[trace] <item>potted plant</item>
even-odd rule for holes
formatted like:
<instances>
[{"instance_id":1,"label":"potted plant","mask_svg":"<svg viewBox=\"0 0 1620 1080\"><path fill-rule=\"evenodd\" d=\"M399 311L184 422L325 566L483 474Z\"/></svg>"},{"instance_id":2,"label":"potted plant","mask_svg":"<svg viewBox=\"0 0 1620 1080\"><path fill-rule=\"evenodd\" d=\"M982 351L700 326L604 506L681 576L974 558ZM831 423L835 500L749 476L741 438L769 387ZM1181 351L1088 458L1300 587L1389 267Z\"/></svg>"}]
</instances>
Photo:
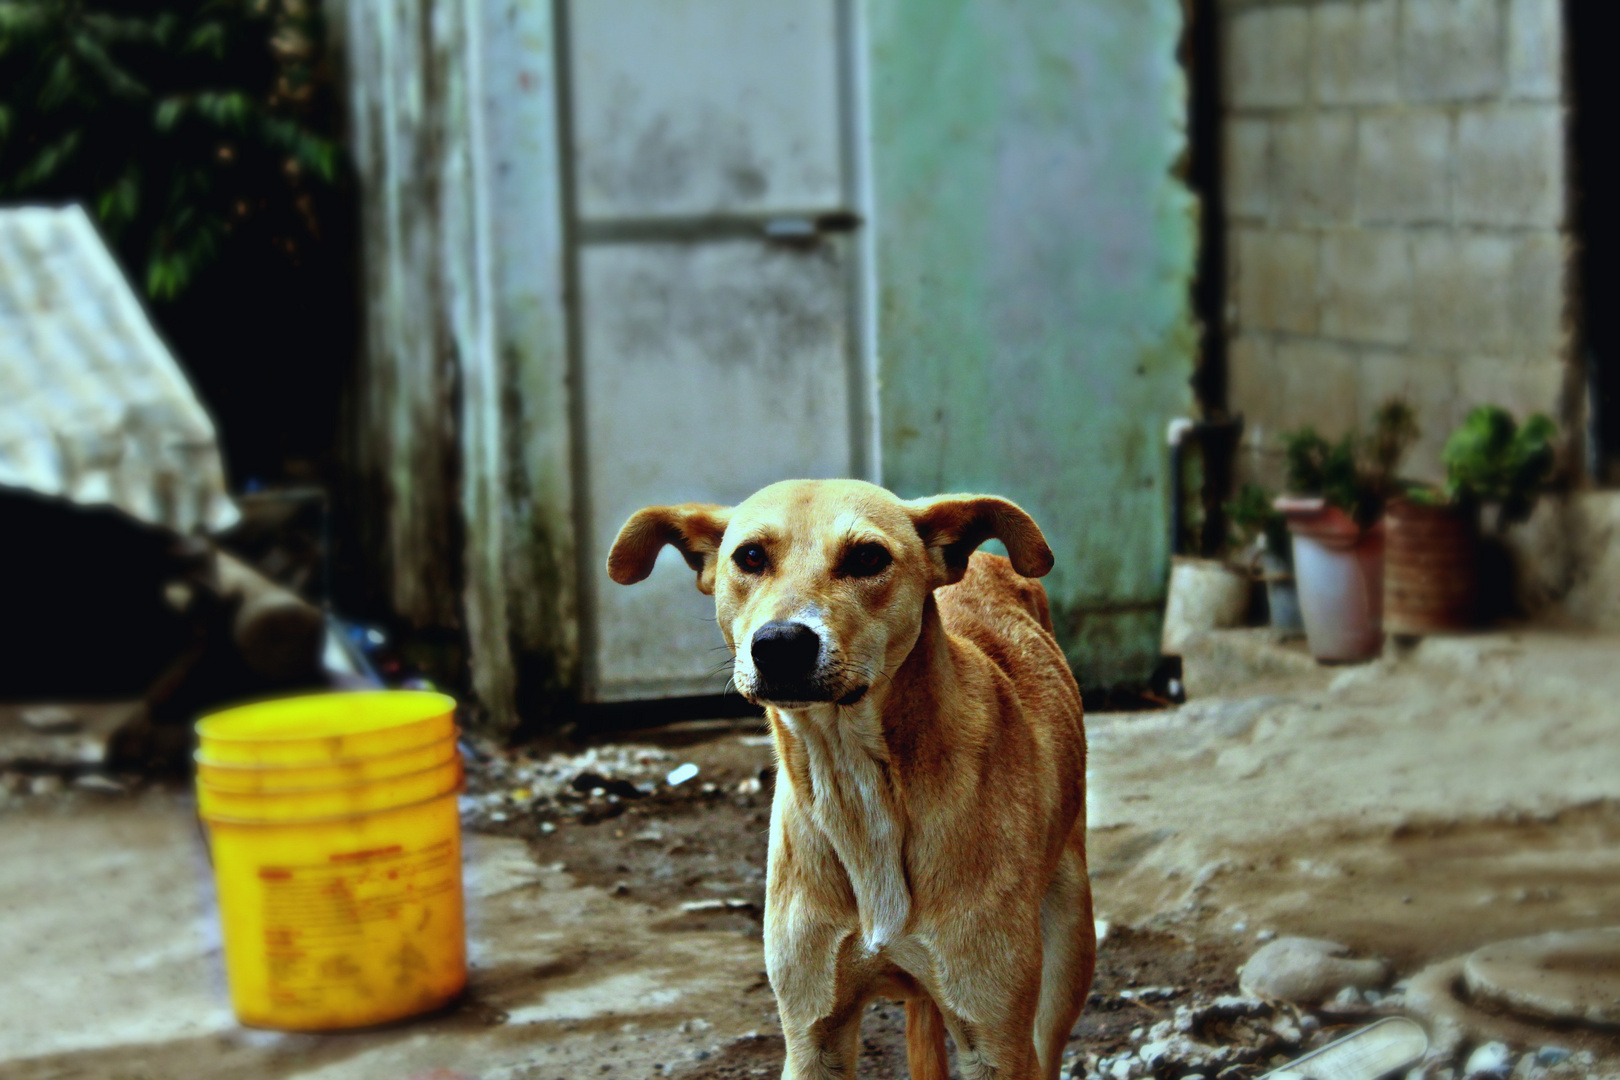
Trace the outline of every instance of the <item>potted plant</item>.
<instances>
[{"instance_id":1,"label":"potted plant","mask_svg":"<svg viewBox=\"0 0 1620 1080\"><path fill-rule=\"evenodd\" d=\"M1394 634L1417 635L1466 629L1479 622L1483 607L1480 585L1482 511L1493 508L1497 532L1526 519L1553 469L1556 425L1543 414L1532 415L1521 425L1502 407L1486 404L1473 410L1447 441L1441 456L1447 475L1442 487L1414 485L1389 503L1384 601L1387 627Z\"/></svg>"},{"instance_id":2,"label":"potted plant","mask_svg":"<svg viewBox=\"0 0 1620 1080\"><path fill-rule=\"evenodd\" d=\"M1285 637L1303 632L1287 525L1284 516L1275 509L1273 497L1258 485L1250 483L1242 486L1234 499L1223 506L1232 532L1230 543L1233 549L1248 554L1242 560L1252 575L1265 586L1270 626Z\"/></svg>"},{"instance_id":3,"label":"potted plant","mask_svg":"<svg viewBox=\"0 0 1620 1080\"><path fill-rule=\"evenodd\" d=\"M1308 426L1283 435L1290 495L1276 499L1275 508L1285 516L1291 536L1301 612L1311 653L1324 663L1367 660L1381 651L1384 539L1383 512L1394 485L1396 467L1418 432L1411 408L1396 398L1383 404L1375 414L1373 432L1364 438L1352 433L1333 443Z\"/></svg>"}]
</instances>

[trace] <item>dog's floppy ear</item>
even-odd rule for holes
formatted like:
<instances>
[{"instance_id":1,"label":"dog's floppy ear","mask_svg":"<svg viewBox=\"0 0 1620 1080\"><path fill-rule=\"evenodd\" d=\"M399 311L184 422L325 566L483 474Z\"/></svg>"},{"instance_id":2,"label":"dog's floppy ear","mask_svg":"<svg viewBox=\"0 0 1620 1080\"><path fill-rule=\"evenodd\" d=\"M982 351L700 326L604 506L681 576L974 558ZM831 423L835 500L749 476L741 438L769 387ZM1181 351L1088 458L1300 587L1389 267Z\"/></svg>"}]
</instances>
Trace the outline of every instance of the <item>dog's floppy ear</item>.
<instances>
[{"instance_id":1,"label":"dog's floppy ear","mask_svg":"<svg viewBox=\"0 0 1620 1080\"><path fill-rule=\"evenodd\" d=\"M907 502L914 524L931 556L944 571L940 585L958 582L965 572L971 553L989 538L998 539L1005 545L1013 568L1025 577L1042 577L1050 571L1055 560L1041 531L1031 517L1015 504L999 497L975 495L941 495Z\"/></svg>"},{"instance_id":2,"label":"dog's floppy ear","mask_svg":"<svg viewBox=\"0 0 1620 1080\"><path fill-rule=\"evenodd\" d=\"M617 583L627 585L641 581L650 575L660 551L665 544L673 545L698 576L697 586L701 592L712 595L714 590L717 554L729 517L729 509L718 505L690 503L680 505L647 507L632 515L620 531L609 554L607 566L609 576Z\"/></svg>"}]
</instances>

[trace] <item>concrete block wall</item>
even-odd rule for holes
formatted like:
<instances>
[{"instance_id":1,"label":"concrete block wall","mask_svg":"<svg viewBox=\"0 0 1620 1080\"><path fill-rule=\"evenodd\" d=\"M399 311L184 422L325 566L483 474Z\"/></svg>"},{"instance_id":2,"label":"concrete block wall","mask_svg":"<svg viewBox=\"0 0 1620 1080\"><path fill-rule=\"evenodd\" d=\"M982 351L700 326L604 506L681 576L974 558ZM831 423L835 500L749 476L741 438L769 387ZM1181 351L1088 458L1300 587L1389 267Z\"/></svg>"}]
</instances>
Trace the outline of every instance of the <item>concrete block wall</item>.
<instances>
[{"instance_id":1,"label":"concrete block wall","mask_svg":"<svg viewBox=\"0 0 1620 1080\"><path fill-rule=\"evenodd\" d=\"M1224 94L1222 158L1228 250L1228 404L1247 418L1241 475L1281 485L1278 433L1309 422L1331 437L1365 422L1382 399L1401 393L1415 406L1424 435L1404 470L1417 478L1438 479L1444 439L1473 405L1495 401L1522 416L1535 410L1568 420L1569 300L1572 246L1569 238L1561 0L1224 0L1221 9Z\"/></svg>"}]
</instances>

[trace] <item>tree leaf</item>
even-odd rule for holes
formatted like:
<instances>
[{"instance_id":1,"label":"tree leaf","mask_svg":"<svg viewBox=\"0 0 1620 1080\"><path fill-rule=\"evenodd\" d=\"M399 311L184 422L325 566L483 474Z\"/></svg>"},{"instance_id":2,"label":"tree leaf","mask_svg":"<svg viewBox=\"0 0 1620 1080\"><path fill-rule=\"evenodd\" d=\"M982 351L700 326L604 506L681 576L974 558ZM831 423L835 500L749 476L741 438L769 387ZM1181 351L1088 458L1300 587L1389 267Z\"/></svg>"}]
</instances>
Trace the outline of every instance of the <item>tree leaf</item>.
<instances>
[{"instance_id":1,"label":"tree leaf","mask_svg":"<svg viewBox=\"0 0 1620 1080\"><path fill-rule=\"evenodd\" d=\"M170 96L159 101L154 114L154 125L159 132L166 133L173 131L182 117L187 107L187 101L181 96Z\"/></svg>"}]
</instances>

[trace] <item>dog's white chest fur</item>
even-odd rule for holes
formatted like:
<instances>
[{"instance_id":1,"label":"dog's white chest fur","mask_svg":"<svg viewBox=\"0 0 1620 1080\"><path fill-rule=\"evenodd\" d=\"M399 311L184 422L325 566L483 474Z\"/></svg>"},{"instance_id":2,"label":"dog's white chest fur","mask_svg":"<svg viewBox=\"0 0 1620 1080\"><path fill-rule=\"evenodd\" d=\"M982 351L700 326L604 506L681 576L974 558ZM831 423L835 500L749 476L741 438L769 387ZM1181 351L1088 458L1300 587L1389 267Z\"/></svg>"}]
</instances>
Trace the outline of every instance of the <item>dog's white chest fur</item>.
<instances>
[{"instance_id":1,"label":"dog's white chest fur","mask_svg":"<svg viewBox=\"0 0 1620 1080\"><path fill-rule=\"evenodd\" d=\"M805 794L810 818L827 837L849 877L856 898L863 946L874 953L895 942L902 934L910 912L911 901L903 861L903 835L884 767L887 755L875 712L845 710L842 716L830 708L820 715L782 710L780 716L805 750L813 791Z\"/></svg>"}]
</instances>

